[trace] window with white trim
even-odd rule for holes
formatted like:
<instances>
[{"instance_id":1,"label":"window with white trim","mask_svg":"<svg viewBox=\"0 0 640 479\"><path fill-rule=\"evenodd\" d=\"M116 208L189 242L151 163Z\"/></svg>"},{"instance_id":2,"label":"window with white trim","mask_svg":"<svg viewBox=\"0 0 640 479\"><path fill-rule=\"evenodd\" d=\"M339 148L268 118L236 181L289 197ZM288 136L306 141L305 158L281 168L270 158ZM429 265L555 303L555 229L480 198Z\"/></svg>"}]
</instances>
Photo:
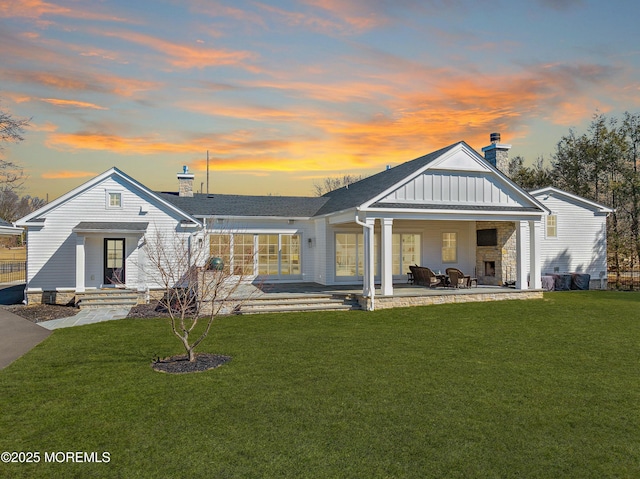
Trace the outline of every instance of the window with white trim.
<instances>
[{"instance_id":1,"label":"window with white trim","mask_svg":"<svg viewBox=\"0 0 640 479\"><path fill-rule=\"evenodd\" d=\"M110 208L121 208L122 206L122 193L120 192L108 192L107 195L107 206Z\"/></svg>"},{"instance_id":2,"label":"window with white trim","mask_svg":"<svg viewBox=\"0 0 640 479\"><path fill-rule=\"evenodd\" d=\"M288 277L301 275L301 236L297 234L259 234L250 233L246 234L211 234L209 240L211 257L218 257L223 259L225 271L231 271L239 275L262 275L274 277Z\"/></svg>"},{"instance_id":3,"label":"window with white trim","mask_svg":"<svg viewBox=\"0 0 640 479\"><path fill-rule=\"evenodd\" d=\"M557 238L557 215L555 214L551 214L546 217L546 237L549 238Z\"/></svg>"},{"instance_id":4,"label":"window with white trim","mask_svg":"<svg viewBox=\"0 0 640 479\"><path fill-rule=\"evenodd\" d=\"M337 277L358 277L364 275L364 261L365 263L364 251L365 247L364 242L364 235L361 233L336 233L335 238L335 273ZM374 234L374 275L377 275L379 271L379 247L378 234Z\"/></svg>"},{"instance_id":5,"label":"window with white trim","mask_svg":"<svg viewBox=\"0 0 640 479\"><path fill-rule=\"evenodd\" d=\"M442 263L453 263L457 262L457 232L443 232L442 235Z\"/></svg>"},{"instance_id":6,"label":"window with white trim","mask_svg":"<svg viewBox=\"0 0 640 479\"><path fill-rule=\"evenodd\" d=\"M392 234L392 255L393 259L392 270L392 275L400 275L409 271L409 266L418 265L421 263L420 256L420 252L421 238L420 234L412 234L402 233L402 234Z\"/></svg>"}]
</instances>

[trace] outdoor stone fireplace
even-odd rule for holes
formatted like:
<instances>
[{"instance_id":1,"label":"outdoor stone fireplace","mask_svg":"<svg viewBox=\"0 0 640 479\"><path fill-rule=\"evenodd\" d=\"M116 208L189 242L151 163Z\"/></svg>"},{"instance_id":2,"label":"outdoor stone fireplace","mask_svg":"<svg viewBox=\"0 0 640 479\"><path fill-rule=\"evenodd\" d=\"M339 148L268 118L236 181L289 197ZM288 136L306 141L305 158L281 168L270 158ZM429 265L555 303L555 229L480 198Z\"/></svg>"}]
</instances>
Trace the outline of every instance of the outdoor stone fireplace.
<instances>
[{"instance_id":1,"label":"outdoor stone fireplace","mask_svg":"<svg viewBox=\"0 0 640 479\"><path fill-rule=\"evenodd\" d=\"M516 248L516 237L515 222L482 222L478 221L476 225L477 242L476 251L476 275L479 284L492 285L502 285L516 280L517 267Z\"/></svg>"}]
</instances>

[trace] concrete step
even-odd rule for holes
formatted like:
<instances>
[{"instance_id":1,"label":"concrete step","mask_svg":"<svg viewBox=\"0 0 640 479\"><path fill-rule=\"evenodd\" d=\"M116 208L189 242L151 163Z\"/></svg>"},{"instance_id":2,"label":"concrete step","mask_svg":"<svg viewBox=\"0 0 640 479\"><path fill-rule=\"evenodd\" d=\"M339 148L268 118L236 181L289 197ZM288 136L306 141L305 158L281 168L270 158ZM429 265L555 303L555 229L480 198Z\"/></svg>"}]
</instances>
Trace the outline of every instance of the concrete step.
<instances>
[{"instance_id":1,"label":"concrete step","mask_svg":"<svg viewBox=\"0 0 640 479\"><path fill-rule=\"evenodd\" d=\"M112 307L131 307L137 305L138 296L135 291L127 290L102 290L100 291L94 291L76 294L76 304L80 309Z\"/></svg>"},{"instance_id":2,"label":"concrete step","mask_svg":"<svg viewBox=\"0 0 640 479\"><path fill-rule=\"evenodd\" d=\"M329 295L322 296L306 296L284 297L257 298L242 304L237 314L252 314L282 312L332 311L361 309L356 300L350 297L337 297Z\"/></svg>"}]
</instances>

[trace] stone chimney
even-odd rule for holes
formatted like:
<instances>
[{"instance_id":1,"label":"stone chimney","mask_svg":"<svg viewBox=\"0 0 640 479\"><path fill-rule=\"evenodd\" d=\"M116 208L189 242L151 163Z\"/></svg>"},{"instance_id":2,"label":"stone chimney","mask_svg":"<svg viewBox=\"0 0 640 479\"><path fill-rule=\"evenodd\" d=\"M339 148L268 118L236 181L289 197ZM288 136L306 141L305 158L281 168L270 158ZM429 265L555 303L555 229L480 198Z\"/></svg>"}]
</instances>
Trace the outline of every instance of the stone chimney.
<instances>
[{"instance_id":1,"label":"stone chimney","mask_svg":"<svg viewBox=\"0 0 640 479\"><path fill-rule=\"evenodd\" d=\"M176 174L179 182L179 197L193 197L193 187L194 175L189 173L187 166L183 166L183 172Z\"/></svg>"},{"instance_id":2,"label":"stone chimney","mask_svg":"<svg viewBox=\"0 0 640 479\"><path fill-rule=\"evenodd\" d=\"M490 136L491 145L481 148L485 156L485 160L502 172L506 174L508 172L509 162L508 150L513 146L509 144L501 144L500 141L501 137L500 133L491 133Z\"/></svg>"}]
</instances>

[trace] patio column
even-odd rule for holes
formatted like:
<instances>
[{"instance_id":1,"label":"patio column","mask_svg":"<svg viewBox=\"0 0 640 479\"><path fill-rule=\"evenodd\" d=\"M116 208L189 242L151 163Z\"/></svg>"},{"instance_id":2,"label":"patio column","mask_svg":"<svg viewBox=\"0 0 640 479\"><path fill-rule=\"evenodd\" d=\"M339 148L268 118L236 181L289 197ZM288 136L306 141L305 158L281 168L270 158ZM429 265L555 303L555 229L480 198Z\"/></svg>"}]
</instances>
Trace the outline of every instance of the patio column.
<instances>
[{"instance_id":1,"label":"patio column","mask_svg":"<svg viewBox=\"0 0 640 479\"><path fill-rule=\"evenodd\" d=\"M529 260L530 268L530 287L533 289L542 289L541 278L540 244L541 232L541 220L536 221L529 221L530 243L530 256Z\"/></svg>"},{"instance_id":2,"label":"patio column","mask_svg":"<svg viewBox=\"0 0 640 479\"><path fill-rule=\"evenodd\" d=\"M526 241L527 235L526 233L527 221L516 221L516 261L517 265L516 278L516 289L524 290L528 289L528 287L525 254L526 248Z\"/></svg>"},{"instance_id":3,"label":"patio column","mask_svg":"<svg viewBox=\"0 0 640 479\"><path fill-rule=\"evenodd\" d=\"M86 237L82 235L77 235L76 238L76 292L85 292L85 247Z\"/></svg>"},{"instance_id":4,"label":"patio column","mask_svg":"<svg viewBox=\"0 0 640 479\"><path fill-rule=\"evenodd\" d=\"M366 218L363 228L364 252L364 263L363 286L363 295L373 299L375 292L375 288L374 277L375 273L374 252L374 232L375 218Z\"/></svg>"},{"instance_id":5,"label":"patio column","mask_svg":"<svg viewBox=\"0 0 640 479\"><path fill-rule=\"evenodd\" d=\"M147 291L146 276L145 272L146 270L146 255L144 249L145 244L146 244L144 236L143 236L138 239L137 244L137 261L138 267L137 276L138 274L137 288L138 292L143 292Z\"/></svg>"},{"instance_id":6,"label":"patio column","mask_svg":"<svg viewBox=\"0 0 640 479\"><path fill-rule=\"evenodd\" d=\"M393 273L392 269L393 265L392 244L392 232L393 218L382 218L381 251L382 251L381 264L381 291L382 295L391 296L393 295Z\"/></svg>"}]
</instances>

